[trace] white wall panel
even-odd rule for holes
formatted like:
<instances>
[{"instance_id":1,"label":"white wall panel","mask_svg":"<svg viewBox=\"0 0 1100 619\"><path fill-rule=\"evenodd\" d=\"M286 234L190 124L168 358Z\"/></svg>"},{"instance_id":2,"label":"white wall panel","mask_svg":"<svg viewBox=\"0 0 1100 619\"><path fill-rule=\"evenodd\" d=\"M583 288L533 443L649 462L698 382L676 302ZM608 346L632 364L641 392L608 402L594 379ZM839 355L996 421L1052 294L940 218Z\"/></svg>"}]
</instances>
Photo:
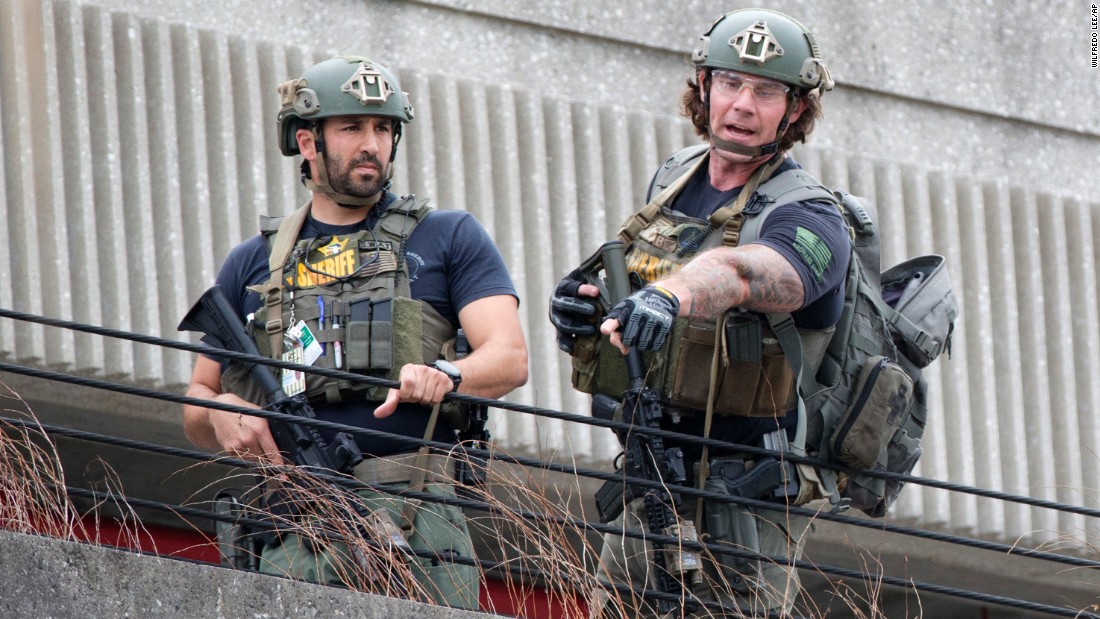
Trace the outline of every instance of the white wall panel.
<instances>
[{"instance_id":1,"label":"white wall panel","mask_svg":"<svg viewBox=\"0 0 1100 619\"><path fill-rule=\"evenodd\" d=\"M0 64L0 87L6 95L0 114L5 130L4 153L19 153L19 165L5 166L7 201L8 246L10 251L9 271L12 283L14 309L40 314L44 310L42 270L36 214L40 197L43 201L43 208L50 209L49 196L39 196L36 184L35 161L44 145L36 151L31 119L35 116L30 73L31 55L42 48L41 31L27 28L28 12L33 15L33 9L21 3L8 3L3 6L0 24L0 56L6 60ZM45 335L42 328L35 325L23 325L15 331L17 358L25 362L43 361L46 355Z\"/></svg>"},{"instance_id":2,"label":"white wall panel","mask_svg":"<svg viewBox=\"0 0 1100 619\"><path fill-rule=\"evenodd\" d=\"M131 323L131 290L128 283L127 240L124 224L126 215L123 208L123 178L131 172L123 170L123 152L127 147L120 137L120 120L116 103L119 93L110 13L90 7L83 7L85 48L92 51L87 58L88 103L91 134L96 229L99 248L100 275L97 287L105 326L116 328L128 328ZM103 372L112 376L131 376L134 372L134 347L129 342L107 338L104 342L106 365Z\"/></svg>"},{"instance_id":3,"label":"white wall panel","mask_svg":"<svg viewBox=\"0 0 1100 619\"><path fill-rule=\"evenodd\" d=\"M82 13L69 4L52 5L57 62L57 80L67 112L59 115L60 153L67 174L57 176L64 179L65 193L64 200L69 243L70 290L73 320L100 325L105 322L99 300L100 265L94 194L94 179L89 107L85 105L71 105L70 101L88 101L91 94L86 65L87 50L84 43ZM82 373L101 373L105 365L104 338L82 333L74 333L75 356L73 369Z\"/></svg>"}]
</instances>

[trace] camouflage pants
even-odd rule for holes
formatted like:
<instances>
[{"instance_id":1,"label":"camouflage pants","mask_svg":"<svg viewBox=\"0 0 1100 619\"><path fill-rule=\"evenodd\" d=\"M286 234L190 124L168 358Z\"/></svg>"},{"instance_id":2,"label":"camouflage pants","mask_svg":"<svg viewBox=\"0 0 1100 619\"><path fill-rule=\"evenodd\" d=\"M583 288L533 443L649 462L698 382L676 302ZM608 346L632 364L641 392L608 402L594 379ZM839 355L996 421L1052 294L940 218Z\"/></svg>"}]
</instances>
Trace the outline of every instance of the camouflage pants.
<instances>
[{"instance_id":1,"label":"camouflage pants","mask_svg":"<svg viewBox=\"0 0 1100 619\"><path fill-rule=\"evenodd\" d=\"M261 556L260 572L325 584L346 585L381 594L407 596L459 608L478 609L480 571L476 566L450 562L446 559L457 557L471 559L475 556L465 518L460 507L425 501L416 506L407 542L411 550L420 554L406 558L408 572L397 574L401 569L388 570L384 563L364 570L361 545L332 540L318 545L311 536L285 533L281 536L282 543L275 547L265 547ZM396 524L401 522L406 498L363 489L359 494L365 506L372 512ZM428 483L425 491L437 496L454 497L454 491L450 484ZM402 575L409 575L415 582L412 587L405 583ZM440 554L440 558L428 557L427 553ZM418 589L419 594L408 592L412 588ZM408 484L392 484L402 488Z\"/></svg>"}]
</instances>

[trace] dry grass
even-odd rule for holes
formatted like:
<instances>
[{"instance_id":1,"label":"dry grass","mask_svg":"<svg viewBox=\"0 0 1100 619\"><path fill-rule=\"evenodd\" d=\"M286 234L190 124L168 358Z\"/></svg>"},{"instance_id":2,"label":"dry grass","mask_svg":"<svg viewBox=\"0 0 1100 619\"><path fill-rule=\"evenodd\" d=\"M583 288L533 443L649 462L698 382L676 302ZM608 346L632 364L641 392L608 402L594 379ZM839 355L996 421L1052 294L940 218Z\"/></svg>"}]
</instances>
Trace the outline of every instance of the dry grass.
<instances>
[{"instance_id":1,"label":"dry grass","mask_svg":"<svg viewBox=\"0 0 1100 619\"><path fill-rule=\"evenodd\" d=\"M65 540L76 540L88 537L80 516L67 495L65 488L65 477L55 446L38 424L26 402L6 385L0 382L0 399L3 403L3 416L27 421L26 426L6 422L0 423L0 527L9 531L38 534Z\"/></svg>"},{"instance_id":2,"label":"dry grass","mask_svg":"<svg viewBox=\"0 0 1100 619\"><path fill-rule=\"evenodd\" d=\"M486 558L496 566L482 575L503 582L508 599L496 598L486 610L524 617L536 617L535 607L551 606L553 616L574 619L589 616L590 609L606 601L610 616L634 617L641 600L631 592L608 588L601 574L600 556L602 537L585 528L584 521L597 521L596 514L586 512L592 490L577 477L493 461L486 485L462 488L462 497L484 503L485 510L467 510L468 523L476 538L492 544ZM436 596L419 576L420 559L412 554L392 522L361 508L359 497L298 469L272 466L243 472L219 485L235 483L254 499L278 485L293 516L285 510L260 514L282 529L297 535L308 544L331 549L337 559L331 563L338 583L350 589L432 603ZM3 423L0 427L0 528L68 540L101 540L102 514L111 512L112 529L121 524L119 537L109 543L136 548L152 539L128 504L113 472L104 462L97 501L83 514L65 493L65 476L54 443L38 425L27 403L2 384L3 416L27 421L19 424ZM870 577L862 581L827 578L828 595L800 595L787 616L886 619L881 605L883 566L868 549L855 549L857 564ZM728 576L712 569L704 574L701 589L716 591L725 604L734 599L744 606L761 600L738 595ZM1072 549L1100 557L1094 540L1063 536L1049 543L1049 550ZM917 595L907 618L919 619L924 613ZM1100 611L1100 597L1081 611ZM697 609L692 617L710 617L706 609ZM708 552L710 560L721 561L726 555ZM241 549L246 554L257 552L252 543ZM813 600L831 599L824 608ZM1067 577L1072 577L1076 568L1066 568ZM520 514L533 514L539 517L529 520Z\"/></svg>"}]
</instances>

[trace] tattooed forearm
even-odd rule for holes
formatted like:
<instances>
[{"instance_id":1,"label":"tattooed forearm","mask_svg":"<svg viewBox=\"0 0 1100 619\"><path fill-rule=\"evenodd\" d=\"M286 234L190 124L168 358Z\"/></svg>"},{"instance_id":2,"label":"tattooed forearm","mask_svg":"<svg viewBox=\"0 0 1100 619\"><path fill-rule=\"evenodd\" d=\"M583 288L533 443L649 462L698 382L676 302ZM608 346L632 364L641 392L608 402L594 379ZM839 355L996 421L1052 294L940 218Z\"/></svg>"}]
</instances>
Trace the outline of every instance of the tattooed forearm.
<instances>
[{"instance_id":1,"label":"tattooed forearm","mask_svg":"<svg viewBox=\"0 0 1100 619\"><path fill-rule=\"evenodd\" d=\"M668 280L668 287L679 291L690 299L688 316L693 319L713 319L728 308L739 307L753 311L772 312L789 312L802 307L804 290L801 279L791 265L775 251L762 246L747 246L742 248L725 248L713 250L700 255Z\"/></svg>"},{"instance_id":2,"label":"tattooed forearm","mask_svg":"<svg viewBox=\"0 0 1100 619\"><path fill-rule=\"evenodd\" d=\"M792 269L788 270L758 272L745 278L749 285L749 296L740 306L748 310L766 312L791 311L801 307L804 297L804 288L801 280Z\"/></svg>"}]
</instances>

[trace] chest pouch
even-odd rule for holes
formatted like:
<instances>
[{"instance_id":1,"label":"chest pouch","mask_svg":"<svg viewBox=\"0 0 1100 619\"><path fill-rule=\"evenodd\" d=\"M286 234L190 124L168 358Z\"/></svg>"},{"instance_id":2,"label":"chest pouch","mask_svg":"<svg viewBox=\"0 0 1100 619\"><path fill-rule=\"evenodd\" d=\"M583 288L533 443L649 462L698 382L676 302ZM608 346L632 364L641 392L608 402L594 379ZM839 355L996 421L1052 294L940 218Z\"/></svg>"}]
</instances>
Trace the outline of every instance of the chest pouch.
<instances>
[{"instance_id":1,"label":"chest pouch","mask_svg":"<svg viewBox=\"0 0 1100 619\"><path fill-rule=\"evenodd\" d=\"M273 304L267 304L255 313L254 322L255 338L262 354L272 356L272 340L303 322L324 352L311 364L315 367L350 371L397 381L402 365L428 363L438 358L444 342L453 336L454 327L445 318L425 303L409 297L405 274L400 270L393 241L375 239L369 231L357 234L320 241L313 239L299 241L284 268L280 318L274 321L268 313ZM383 400L388 389L359 382L307 374L305 394L311 402L336 402L351 399Z\"/></svg>"},{"instance_id":2,"label":"chest pouch","mask_svg":"<svg viewBox=\"0 0 1100 619\"><path fill-rule=\"evenodd\" d=\"M719 340L722 350L715 351L715 324L711 322L684 322L669 351L670 357L675 360L668 369L671 386L667 401L673 406L701 410L706 408L710 384L699 377L709 376L713 355L719 354L719 362L714 409L721 416L767 417L784 416L793 406L794 377L777 339L759 315L735 310L727 317L723 337Z\"/></svg>"}]
</instances>

